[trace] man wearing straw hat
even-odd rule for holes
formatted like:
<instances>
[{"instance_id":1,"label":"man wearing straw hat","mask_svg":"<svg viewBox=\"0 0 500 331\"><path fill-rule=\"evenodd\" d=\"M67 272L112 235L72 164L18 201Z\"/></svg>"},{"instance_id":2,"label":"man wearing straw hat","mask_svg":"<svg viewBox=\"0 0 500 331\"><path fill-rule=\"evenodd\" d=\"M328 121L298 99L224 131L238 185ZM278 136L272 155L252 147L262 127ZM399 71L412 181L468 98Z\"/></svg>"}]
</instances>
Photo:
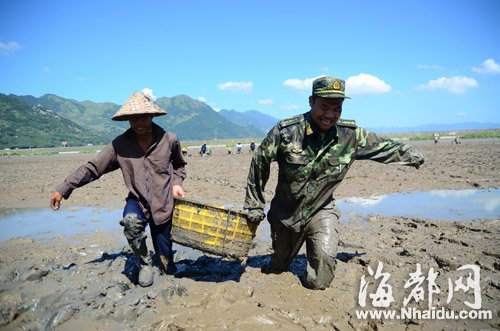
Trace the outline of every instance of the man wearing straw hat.
<instances>
[{"instance_id":1,"label":"man wearing straw hat","mask_svg":"<svg viewBox=\"0 0 500 331\"><path fill-rule=\"evenodd\" d=\"M149 224L153 244L160 268L165 273L169 273L176 269L173 263L172 243L170 238L171 220L174 204L174 196L185 196L182 184L186 176L185 165L180 144L175 134L166 131L151 121L153 117L163 115L167 113L154 103L155 99L149 89L144 89L143 93L135 92L111 119L118 121L129 121L130 127L126 132L116 138L109 144L92 160L81 166L56 187L50 199L50 206L55 210L59 209L62 198L68 199L73 190L89 183L114 170L121 169L126 186L129 191L123 213L123 220L119 223L124 226L124 233L131 248L140 263L139 282L140 286L151 286L154 280L154 272L152 268L152 262L146 243L145 227Z\"/></svg>"},{"instance_id":2,"label":"man wearing straw hat","mask_svg":"<svg viewBox=\"0 0 500 331\"><path fill-rule=\"evenodd\" d=\"M338 241L337 224L339 216L333 193L344 178L355 159L367 159L383 163L396 162L418 168L424 160L423 155L414 148L377 135L357 126L353 121L341 120L342 106L345 99L345 81L334 77L320 77L313 81L312 94L309 98L310 112L280 121L263 140L254 156L249 170L244 208L248 210L250 220L260 222L264 217L263 210L265 205L264 188L269 177L271 161L277 161L279 167L278 182L267 217L271 227L272 246L274 251L271 257L271 263L264 271L270 273L280 273L286 271L304 243L306 243L308 264L307 269L301 280L305 287L313 289L323 289L329 286L334 277Z\"/></svg>"}]
</instances>

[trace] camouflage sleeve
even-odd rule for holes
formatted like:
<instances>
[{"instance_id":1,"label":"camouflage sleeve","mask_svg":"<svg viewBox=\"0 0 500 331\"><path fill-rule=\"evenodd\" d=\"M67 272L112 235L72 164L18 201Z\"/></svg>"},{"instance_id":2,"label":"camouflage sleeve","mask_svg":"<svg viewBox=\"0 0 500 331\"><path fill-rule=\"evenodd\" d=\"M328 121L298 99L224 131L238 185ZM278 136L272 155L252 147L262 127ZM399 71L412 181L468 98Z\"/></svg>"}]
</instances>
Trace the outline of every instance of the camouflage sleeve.
<instances>
[{"instance_id":1,"label":"camouflage sleeve","mask_svg":"<svg viewBox=\"0 0 500 331\"><path fill-rule=\"evenodd\" d=\"M252 159L247 179L246 196L243 209L258 209L262 211L265 207L264 188L269 178L271 162L276 160L278 148L280 143L280 134L278 126L275 126L262 141Z\"/></svg>"},{"instance_id":2,"label":"camouflage sleeve","mask_svg":"<svg viewBox=\"0 0 500 331\"><path fill-rule=\"evenodd\" d=\"M358 143L356 151L356 159L367 159L383 163L395 163L417 167L424 162L424 157L422 153L412 146L394 141L388 138L380 136L374 133L366 131L364 128L357 127L356 132L356 136Z\"/></svg>"}]
</instances>

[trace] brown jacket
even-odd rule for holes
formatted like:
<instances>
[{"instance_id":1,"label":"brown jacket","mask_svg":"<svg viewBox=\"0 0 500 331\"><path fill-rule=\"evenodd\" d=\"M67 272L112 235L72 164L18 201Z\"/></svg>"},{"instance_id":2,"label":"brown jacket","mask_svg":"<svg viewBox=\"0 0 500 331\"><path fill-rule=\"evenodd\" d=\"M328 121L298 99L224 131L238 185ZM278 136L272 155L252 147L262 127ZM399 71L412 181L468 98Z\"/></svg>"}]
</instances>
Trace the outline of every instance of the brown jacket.
<instances>
[{"instance_id":1,"label":"brown jacket","mask_svg":"<svg viewBox=\"0 0 500 331\"><path fill-rule=\"evenodd\" d=\"M142 150L132 129L128 129L125 133L116 138L99 153L96 157L80 167L66 178L64 182L55 188L66 200L74 189L85 185L99 178L103 175L114 170L121 169L126 186L129 191L129 197L136 199L140 202L147 218L151 216L156 224L162 224L170 221L173 210L174 200L172 190L172 185L181 185L186 176L185 163L182 154L180 144L174 133L167 132L153 122L154 141L146 153Z\"/></svg>"}]
</instances>

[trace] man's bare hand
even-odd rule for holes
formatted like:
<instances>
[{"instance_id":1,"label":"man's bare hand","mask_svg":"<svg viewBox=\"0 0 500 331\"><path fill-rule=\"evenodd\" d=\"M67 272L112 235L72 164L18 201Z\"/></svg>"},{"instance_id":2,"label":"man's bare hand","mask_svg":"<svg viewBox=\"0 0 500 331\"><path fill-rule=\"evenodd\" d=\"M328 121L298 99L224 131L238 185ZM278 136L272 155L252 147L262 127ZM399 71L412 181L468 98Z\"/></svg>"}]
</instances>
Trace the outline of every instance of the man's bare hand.
<instances>
[{"instance_id":1,"label":"man's bare hand","mask_svg":"<svg viewBox=\"0 0 500 331\"><path fill-rule=\"evenodd\" d=\"M59 192L55 191L52 195L50 199L50 207L54 210L58 210L60 207L60 203L63 197L62 196Z\"/></svg>"},{"instance_id":2,"label":"man's bare hand","mask_svg":"<svg viewBox=\"0 0 500 331\"><path fill-rule=\"evenodd\" d=\"M173 185L172 190L174 196L179 197L185 197L185 192L182 186L180 185Z\"/></svg>"}]
</instances>

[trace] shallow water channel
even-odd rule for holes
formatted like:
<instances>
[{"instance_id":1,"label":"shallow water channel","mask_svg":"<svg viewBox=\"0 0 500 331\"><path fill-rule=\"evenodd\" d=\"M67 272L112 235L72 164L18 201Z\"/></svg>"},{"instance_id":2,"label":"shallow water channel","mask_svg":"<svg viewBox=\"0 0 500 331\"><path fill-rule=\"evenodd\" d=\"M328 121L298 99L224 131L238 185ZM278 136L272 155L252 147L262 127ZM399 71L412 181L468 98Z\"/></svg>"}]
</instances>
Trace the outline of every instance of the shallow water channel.
<instances>
[{"instance_id":1,"label":"shallow water channel","mask_svg":"<svg viewBox=\"0 0 500 331\"><path fill-rule=\"evenodd\" d=\"M425 192L420 192L400 193L388 195L375 196L368 198L362 198L354 197L336 201L342 213L341 221L347 223L352 216L357 215L379 215L393 217L411 217L435 220L442 220L461 221L481 219L493 219L500 218L500 189L476 190L437 190Z\"/></svg>"},{"instance_id":2,"label":"shallow water channel","mask_svg":"<svg viewBox=\"0 0 500 331\"><path fill-rule=\"evenodd\" d=\"M489 190L442 190L423 192L402 193L364 198L352 198L336 200L342 214L340 222L348 223L350 218L359 215L372 215L411 217L439 220L458 220L493 219L500 218L500 189L491 189ZM122 210L111 210L102 208L84 207L68 207L55 212L48 208L42 209L0 209L0 242L16 237L49 238L60 236L70 236L78 234L86 234L101 230L112 230L121 231L121 227L118 223L122 216Z\"/></svg>"}]
</instances>

